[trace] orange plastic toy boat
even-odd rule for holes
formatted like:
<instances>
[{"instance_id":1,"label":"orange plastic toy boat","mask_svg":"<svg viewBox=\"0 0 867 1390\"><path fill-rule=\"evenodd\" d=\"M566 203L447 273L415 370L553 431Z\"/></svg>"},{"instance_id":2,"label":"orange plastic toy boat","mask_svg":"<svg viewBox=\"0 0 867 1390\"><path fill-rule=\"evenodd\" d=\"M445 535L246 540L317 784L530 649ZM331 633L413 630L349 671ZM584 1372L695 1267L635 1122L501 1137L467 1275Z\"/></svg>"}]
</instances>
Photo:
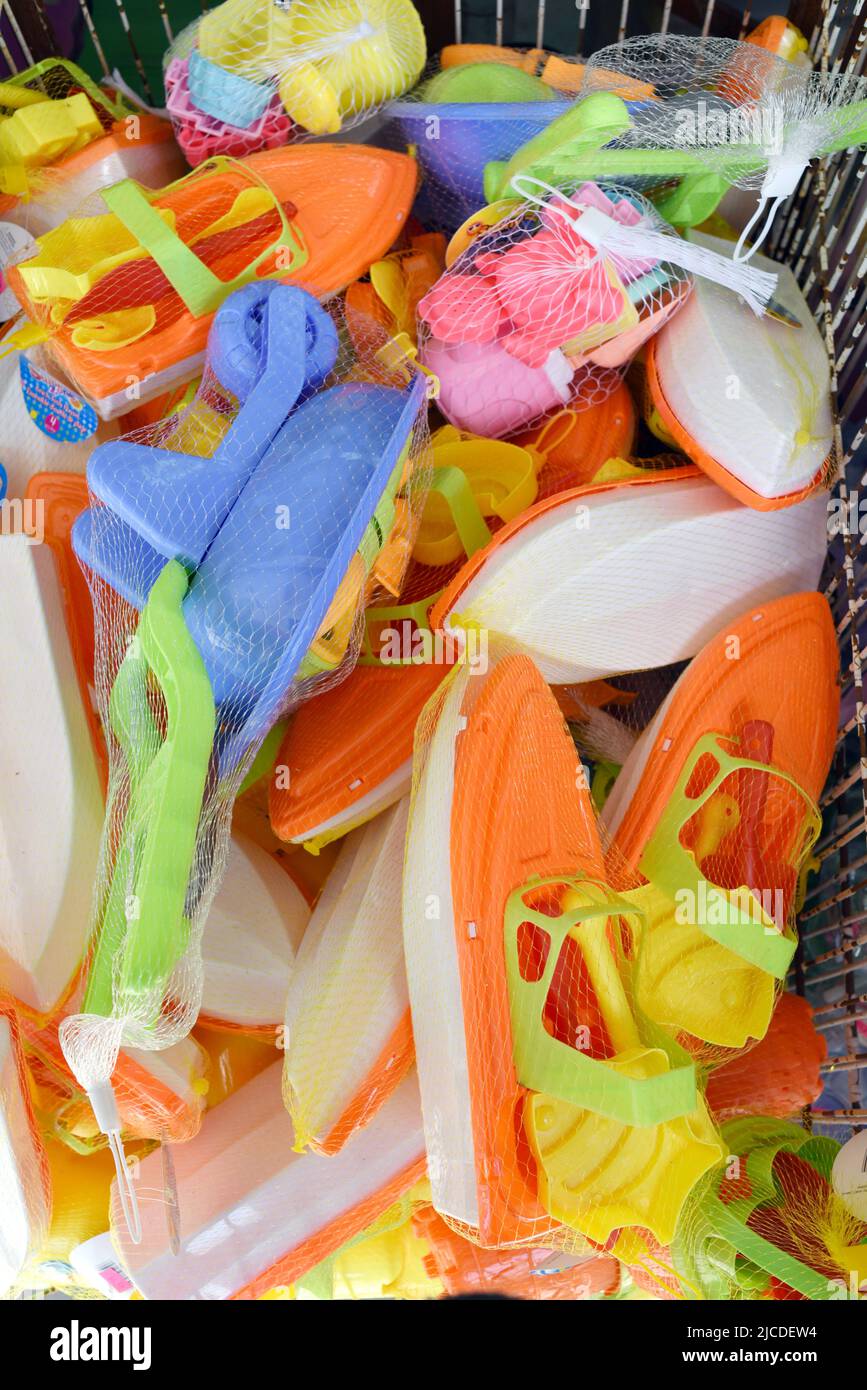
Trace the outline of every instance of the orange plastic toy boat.
<instances>
[{"instance_id":1,"label":"orange plastic toy boat","mask_svg":"<svg viewBox=\"0 0 867 1390\"><path fill-rule=\"evenodd\" d=\"M839 703L837 643L828 603L819 593L799 593L770 602L744 615L711 640L692 661L641 738L606 803L604 819L622 854L636 867L682 774L683 767L699 740L710 732L733 744L744 741L744 756L754 756L760 737L768 742L767 764L795 781L805 796L815 802L825 782L835 743ZM747 727L758 723L768 726L767 731Z\"/></svg>"},{"instance_id":2,"label":"orange plastic toy boat","mask_svg":"<svg viewBox=\"0 0 867 1390\"><path fill-rule=\"evenodd\" d=\"M394 802L409 789L414 731L418 715L443 678L450 660L446 661L387 665L363 660L345 680L302 706L293 717L277 758L278 775L272 782L269 807L273 830L282 840L307 842L313 848L346 832ZM513 442L544 454L538 480L538 498L546 498L593 478L611 457L625 458L633 449L637 416L629 390L622 382L605 401L583 412L563 410ZM413 631L422 623L420 611L467 562L439 569L412 565L400 598ZM387 623L400 623L397 609L368 609L368 632L374 636ZM490 531L497 531L497 520L488 518Z\"/></svg>"},{"instance_id":3,"label":"orange plastic toy boat","mask_svg":"<svg viewBox=\"0 0 867 1390\"><path fill-rule=\"evenodd\" d=\"M8 281L28 315L49 331L51 353L103 418L111 418L193 376L201 369L210 324L220 299L243 278L274 276L322 297L343 289L389 249L408 215L416 186L416 164L410 157L366 146L328 144L263 151L240 161L212 160L175 184L146 196L132 181L114 187L103 197L115 220L84 226L74 218L37 242L38 255L9 270ZM91 245L95 234L105 229L99 253Z\"/></svg>"},{"instance_id":4,"label":"orange plastic toy boat","mask_svg":"<svg viewBox=\"0 0 867 1390\"><path fill-rule=\"evenodd\" d=\"M577 756L554 698L530 658L506 655L483 677L458 667L423 716L404 877L404 930L408 980L434 1206L469 1229L481 1244L546 1243L560 1222L603 1245L617 1226L640 1225L670 1239L680 1204L694 1181L718 1158L720 1148L695 1089L695 1069L673 1041L648 1043L631 1007L624 941L632 909L608 884L595 816Z\"/></svg>"},{"instance_id":5,"label":"orange plastic toy boat","mask_svg":"<svg viewBox=\"0 0 867 1390\"><path fill-rule=\"evenodd\" d=\"M800 593L767 603L726 626L692 661L634 747L605 805L603 818L619 852L648 882L643 898L648 920L636 990L641 1009L655 1022L701 1040L697 1049L711 1061L765 1034L795 947L792 925L800 873L820 823L815 803L826 778L835 744L839 703L837 644L828 602L818 593Z\"/></svg>"}]
</instances>

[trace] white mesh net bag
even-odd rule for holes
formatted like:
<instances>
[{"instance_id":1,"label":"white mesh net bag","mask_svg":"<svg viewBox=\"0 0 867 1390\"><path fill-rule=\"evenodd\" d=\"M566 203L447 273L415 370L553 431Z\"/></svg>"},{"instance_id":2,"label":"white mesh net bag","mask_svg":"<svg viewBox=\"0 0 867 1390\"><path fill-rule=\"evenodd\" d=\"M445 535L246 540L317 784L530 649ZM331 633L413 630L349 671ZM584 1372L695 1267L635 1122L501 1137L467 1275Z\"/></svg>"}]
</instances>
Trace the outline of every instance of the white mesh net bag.
<instances>
[{"instance_id":1,"label":"white mesh net bag","mask_svg":"<svg viewBox=\"0 0 867 1390\"><path fill-rule=\"evenodd\" d=\"M284 1035L284 1099L293 1120L297 1148L308 1146L325 1153L336 1153L360 1126L367 1124L402 1079L413 1058L401 924L401 887L408 804L405 798L346 838L339 859L327 881L301 945L287 998Z\"/></svg>"},{"instance_id":2,"label":"white mesh net bag","mask_svg":"<svg viewBox=\"0 0 867 1390\"><path fill-rule=\"evenodd\" d=\"M421 362L439 378L439 409L453 425L490 438L521 430L549 411L565 405L590 406L609 395L636 352L682 304L692 284L691 271L705 275L743 294L759 313L775 282L773 275L744 268L681 241L640 194L611 185L583 184L569 195L527 175L515 181L516 192L527 201L512 204L497 224L474 240L419 303Z\"/></svg>"},{"instance_id":3,"label":"white mesh net bag","mask_svg":"<svg viewBox=\"0 0 867 1390\"><path fill-rule=\"evenodd\" d=\"M416 83L426 60L426 44L421 22L411 0L226 0L186 28L168 50L164 60L167 103L179 141L192 165L213 153L241 154L307 137L337 134L365 118Z\"/></svg>"},{"instance_id":4,"label":"white mesh net bag","mask_svg":"<svg viewBox=\"0 0 867 1390\"><path fill-rule=\"evenodd\" d=\"M47 359L104 420L111 420L201 375L212 316L230 292L256 280L272 279L298 284L321 299L341 292L391 248L409 212L418 177L414 160L374 147L341 144L264 150L243 159L215 156L165 187L153 189L127 178L90 194L67 219L23 249L4 275L24 315L3 338L2 349L43 344Z\"/></svg>"},{"instance_id":5,"label":"white mesh net bag","mask_svg":"<svg viewBox=\"0 0 867 1390\"><path fill-rule=\"evenodd\" d=\"M201 930L224 869L233 802L260 746L276 721L323 684L342 677L355 657L363 607L383 571L400 573L422 491L425 429L423 380L407 367L395 374L380 365L381 331L348 337L339 300L328 313L310 294L292 287L260 283L231 295L215 316L205 380L191 405L157 427L94 451L87 474L92 506L76 522L72 541L90 580L97 634L96 686L110 751L109 789L83 1006L61 1029L65 1054L107 1134L117 1127L109 1082L120 1045L160 1051L184 1036L197 1018L201 995Z\"/></svg>"},{"instance_id":6,"label":"white mesh net bag","mask_svg":"<svg viewBox=\"0 0 867 1390\"><path fill-rule=\"evenodd\" d=\"M849 74L820 72L786 61L755 45L717 38L698 38L667 34L634 38L598 51L588 62L581 91L582 99L594 93L612 92L611 69L653 88L655 96L630 112L628 121L599 156L611 176L629 174L657 179L682 176L694 169L719 176L725 183L760 190L760 206L742 234L740 248L758 226L754 250L765 239L779 203L794 192L812 159L862 143L867 137L867 79Z\"/></svg>"}]
</instances>

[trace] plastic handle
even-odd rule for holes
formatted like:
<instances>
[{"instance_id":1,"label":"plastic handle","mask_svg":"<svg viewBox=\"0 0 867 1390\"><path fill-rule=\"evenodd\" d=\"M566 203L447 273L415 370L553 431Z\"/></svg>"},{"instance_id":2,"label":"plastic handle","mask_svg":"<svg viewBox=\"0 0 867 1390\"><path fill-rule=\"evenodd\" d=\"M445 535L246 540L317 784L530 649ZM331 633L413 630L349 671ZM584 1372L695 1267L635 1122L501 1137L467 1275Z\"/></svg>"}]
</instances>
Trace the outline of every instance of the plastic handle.
<instances>
[{"instance_id":1,"label":"plastic handle","mask_svg":"<svg viewBox=\"0 0 867 1390\"><path fill-rule=\"evenodd\" d=\"M554 879L550 883L568 883L587 904L554 918L536 913L525 904L526 885L510 896L505 911L505 954L516 1077L521 1085L629 1126L650 1126L693 1113L697 1104L695 1064L687 1062L652 1077L635 1078L615 1069L611 1061L592 1058L547 1033L541 1016L565 938L590 920L622 915L641 916L634 905L614 894L607 886L594 882ZM544 971L538 981L528 981L521 977L518 954L518 929L527 920L551 938ZM637 1056L642 1049L634 1046L629 1050Z\"/></svg>"},{"instance_id":2,"label":"plastic handle","mask_svg":"<svg viewBox=\"0 0 867 1390\"><path fill-rule=\"evenodd\" d=\"M736 1251L752 1263L811 1300L820 1301L828 1299L835 1287L827 1277L819 1274L765 1239L742 1222L715 1196L708 1196L702 1202L702 1212L716 1235L729 1242Z\"/></svg>"},{"instance_id":3,"label":"plastic handle","mask_svg":"<svg viewBox=\"0 0 867 1390\"><path fill-rule=\"evenodd\" d=\"M171 229L149 201L137 183L129 178L103 190L103 199L111 211L155 261L190 312L196 317L202 317L214 311L226 296L226 286Z\"/></svg>"},{"instance_id":4,"label":"plastic handle","mask_svg":"<svg viewBox=\"0 0 867 1390\"><path fill-rule=\"evenodd\" d=\"M127 757L131 781L130 802L114 867L100 937L88 981L84 1010L107 1017L116 1012L115 989L133 1005L144 995L157 1002L188 939L184 908L216 722L213 694L202 658L186 627L181 607L188 585L187 574L177 561L169 561L160 573L141 616L137 635L119 670L110 700L111 723ZM167 733L161 745L148 709L146 685L148 669L154 673L166 702ZM130 914L126 894L131 890L136 910Z\"/></svg>"},{"instance_id":5,"label":"plastic handle","mask_svg":"<svg viewBox=\"0 0 867 1390\"><path fill-rule=\"evenodd\" d=\"M478 506L466 473L460 467L434 467L431 477L430 490L439 493L446 501L466 556L470 557L490 542L491 534Z\"/></svg>"},{"instance_id":6,"label":"plastic handle","mask_svg":"<svg viewBox=\"0 0 867 1390\"><path fill-rule=\"evenodd\" d=\"M599 92L590 95L570 108L517 150L507 163L492 162L486 166L484 174L484 191L487 202L492 203L508 195L512 179L519 174L528 172L538 164L546 164L568 145L570 153L584 149L595 150L626 132L631 127L631 119L625 102L614 94Z\"/></svg>"},{"instance_id":7,"label":"plastic handle","mask_svg":"<svg viewBox=\"0 0 867 1390\"><path fill-rule=\"evenodd\" d=\"M720 736L713 733L701 736L688 757L662 816L645 848L638 866L643 876L665 892L672 901L677 901L677 892L689 887L698 897L700 881L705 882L707 903L719 908L719 923L713 920L718 914L709 910L704 921L697 924L702 932L737 956L778 979L785 979L797 942L778 929L766 915L759 901L748 894L752 885L743 885L740 890L721 890L704 878L694 857L681 843L681 832L689 820L704 807L732 774L750 769L791 785L804 803L809 831L806 848L815 841L821 823L817 809L792 777L770 764L730 755L720 744ZM717 772L700 796L688 799L685 792L697 764L707 754L717 763Z\"/></svg>"}]
</instances>

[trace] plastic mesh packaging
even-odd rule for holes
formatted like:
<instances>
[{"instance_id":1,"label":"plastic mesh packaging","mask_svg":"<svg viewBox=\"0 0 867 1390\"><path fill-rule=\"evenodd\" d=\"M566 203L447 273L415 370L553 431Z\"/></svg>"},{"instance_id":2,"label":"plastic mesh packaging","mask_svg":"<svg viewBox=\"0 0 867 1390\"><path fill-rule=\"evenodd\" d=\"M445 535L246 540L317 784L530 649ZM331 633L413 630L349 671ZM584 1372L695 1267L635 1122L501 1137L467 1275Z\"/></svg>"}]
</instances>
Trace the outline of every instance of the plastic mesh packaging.
<instances>
[{"instance_id":1,"label":"plastic mesh packaging","mask_svg":"<svg viewBox=\"0 0 867 1390\"><path fill-rule=\"evenodd\" d=\"M167 1144L185 1142L200 1129L209 1085L209 1059L193 1037L184 1038L160 1053L124 1047L119 1054L112 1077L123 1141L160 1141ZM23 1014L20 1021L23 1049L33 1089L35 1108L40 1125L73 1151L89 1155L107 1147L106 1136L99 1131L89 1099L67 1064L60 1042L61 1016L41 1026ZM80 1005L80 998L72 1000L66 1011L73 1014Z\"/></svg>"},{"instance_id":2,"label":"plastic mesh packaging","mask_svg":"<svg viewBox=\"0 0 867 1390\"><path fill-rule=\"evenodd\" d=\"M421 363L439 379L438 408L454 426L493 438L514 433L560 405L589 406L610 394L632 357L685 301L695 271L743 293L758 313L773 289L774 277L762 271L742 275L733 262L681 241L641 195L592 183L582 184L570 196L532 178L520 179L517 193L527 201L514 203L493 228L473 240L419 303Z\"/></svg>"},{"instance_id":3,"label":"plastic mesh packaging","mask_svg":"<svg viewBox=\"0 0 867 1390\"><path fill-rule=\"evenodd\" d=\"M641 961L644 916L633 904L641 880L603 846L585 775L554 698L531 659L505 652L480 669L460 663L430 702L419 723L404 884L405 950L433 1203L448 1223L483 1246L553 1246L589 1254L588 1240L611 1249L635 1226L670 1240L681 1203L698 1176L722 1154L695 1068L675 1029L659 1029L638 1008L634 983Z\"/></svg>"},{"instance_id":4,"label":"plastic mesh packaging","mask_svg":"<svg viewBox=\"0 0 867 1390\"><path fill-rule=\"evenodd\" d=\"M291 1287L375 1224L386 1229L394 1220L394 1211L424 1174L424 1150L416 1080L410 1072L368 1126L358 1132L340 1153L330 1156L292 1151L292 1125L281 1101L281 1064L276 1062L244 1085L214 1111L198 1137L178 1149L175 1158L178 1239L173 1251L166 1225L165 1196L158 1153L141 1163L137 1182L142 1216L142 1242L134 1243L125 1228L120 1195L115 1183L112 1210L113 1233L133 1282L146 1298L181 1300L255 1299Z\"/></svg>"},{"instance_id":5,"label":"plastic mesh packaging","mask_svg":"<svg viewBox=\"0 0 867 1390\"><path fill-rule=\"evenodd\" d=\"M434 1205L442 1216L483 1245L574 1245L579 1237L601 1244L630 1264L647 1231L661 1248L672 1240L680 1205L701 1173L718 1162L720 1142L702 1095L707 1074L765 1037L796 946L794 922L799 880L820 825L814 801L827 773L837 724L836 647L827 603L818 593L777 599L732 621L685 670L629 753L606 801L600 830L586 775L555 699L532 660L501 641L489 644L485 663L460 661L427 706L418 725L404 888L405 949Z\"/></svg>"},{"instance_id":6,"label":"plastic mesh packaging","mask_svg":"<svg viewBox=\"0 0 867 1390\"><path fill-rule=\"evenodd\" d=\"M211 330L206 376L193 402L146 433L96 449L87 468L91 507L74 523L73 545L89 576L96 622L96 689L111 756L106 817L94 900L92 945L83 1004L60 1028L65 1055L107 1134L117 1130L108 1084L120 1046L161 1051L185 1036L197 1017L202 992L201 933L225 865L233 801L269 729L297 703L345 674L357 652L360 613L382 570L399 575L425 484L425 388L417 373L383 367L379 329L364 345L347 333L340 301L328 312L301 289L265 283L238 291L218 311Z\"/></svg>"},{"instance_id":7,"label":"plastic mesh packaging","mask_svg":"<svg viewBox=\"0 0 867 1390\"><path fill-rule=\"evenodd\" d=\"M833 477L835 466L830 368L825 341L791 269L760 255L752 263L777 276L772 311L759 318L728 292L701 279L683 312L665 326L646 352L646 383L650 404L668 437L734 497L752 507L767 510L795 504ZM731 254L731 245L691 230L688 239L722 254Z\"/></svg>"},{"instance_id":8,"label":"plastic mesh packaging","mask_svg":"<svg viewBox=\"0 0 867 1390\"><path fill-rule=\"evenodd\" d=\"M92 81L78 66L63 59L49 58L0 82L0 220L17 224L33 235L41 234L68 218L91 192L126 177L134 177L149 187L164 184L184 173L183 159L173 140L170 123L133 108Z\"/></svg>"},{"instance_id":9,"label":"plastic mesh packaging","mask_svg":"<svg viewBox=\"0 0 867 1390\"><path fill-rule=\"evenodd\" d=\"M784 993L779 1000L765 1038L749 1053L721 1067L712 1074L708 1086L708 1103L720 1122L738 1115L760 1113L768 1116L793 1117L820 1097L823 1087L821 1067L827 1056L827 1044L824 1035L815 1030L810 1004L795 994Z\"/></svg>"},{"instance_id":10,"label":"plastic mesh packaging","mask_svg":"<svg viewBox=\"0 0 867 1390\"><path fill-rule=\"evenodd\" d=\"M681 1298L720 1299L824 1300L857 1297L867 1284L867 1225L849 1210L833 1188L830 1175L841 1145L834 1139L811 1136L799 1127L764 1117L746 1116L729 1122L722 1131L728 1155L724 1163L707 1173L686 1201L671 1248L672 1263L677 1272Z\"/></svg>"},{"instance_id":11,"label":"plastic mesh packaging","mask_svg":"<svg viewBox=\"0 0 867 1390\"><path fill-rule=\"evenodd\" d=\"M401 887L408 804L405 799L347 838L304 935L288 995L284 1031L284 1097L294 1124L296 1147L308 1146L325 1153L337 1152L359 1127L368 1123L402 1079L413 1058L400 911Z\"/></svg>"},{"instance_id":12,"label":"plastic mesh packaging","mask_svg":"<svg viewBox=\"0 0 867 1390\"><path fill-rule=\"evenodd\" d=\"M423 28L410 0L247 0L225 0L185 29L169 48L164 59L168 107L180 143L192 165L213 153L241 154L307 137L337 134L374 114L382 105L411 87L419 77L427 54Z\"/></svg>"},{"instance_id":13,"label":"plastic mesh packaging","mask_svg":"<svg viewBox=\"0 0 867 1390\"><path fill-rule=\"evenodd\" d=\"M273 777L268 801L272 827L282 839L305 841L315 849L396 801L410 789L413 731L419 713L455 658L454 642L442 642L430 628L430 612L443 589L507 522L536 502L598 476L651 476L630 462L636 427L635 412L627 386L621 384L605 401L583 411L561 408L532 430L511 441L492 441L445 425L431 437L431 482L403 581L367 608L360 662L347 680L296 712L281 746L276 766L288 770ZM345 730L340 741L333 739L333 727ZM666 461L651 460L652 469Z\"/></svg>"},{"instance_id":14,"label":"plastic mesh packaging","mask_svg":"<svg viewBox=\"0 0 867 1390\"><path fill-rule=\"evenodd\" d=\"M99 190L62 223L20 251L6 279L28 318L3 340L6 347L25 347L39 341L73 386L105 420L123 414L200 375L209 331L216 310L233 290L263 280L295 283L322 298L343 290L388 251L399 234L415 193L416 165L410 157L355 144L265 150L241 161L217 155L169 186L151 190L129 178Z\"/></svg>"},{"instance_id":15,"label":"plastic mesh packaging","mask_svg":"<svg viewBox=\"0 0 867 1390\"><path fill-rule=\"evenodd\" d=\"M635 991L642 1010L660 1026L676 1029L692 1055L707 1063L718 1062L766 1034L795 949L794 923L802 874L821 822L815 803L830 766L839 709L833 627L825 598L804 592L772 601L731 621L688 666L630 752L605 803L602 818L620 854L647 881L639 896L648 915ZM715 979L714 991L702 991L699 982ZM782 699L780 672L790 673Z\"/></svg>"},{"instance_id":16,"label":"plastic mesh packaging","mask_svg":"<svg viewBox=\"0 0 867 1390\"><path fill-rule=\"evenodd\" d=\"M671 469L568 491L536 505L499 530L491 543L457 574L434 606L431 623L458 638L461 632L482 631L533 657L549 683L571 684L676 662L695 654L721 625L755 604L818 584L827 541L827 504L823 494L779 511L759 512L744 507L695 470Z\"/></svg>"},{"instance_id":17,"label":"plastic mesh packaging","mask_svg":"<svg viewBox=\"0 0 867 1390\"><path fill-rule=\"evenodd\" d=\"M697 38L670 34L633 38L600 50L588 60L580 95L612 91L610 68L653 87L654 97L631 112L600 158L604 169L610 151L609 177L629 174L659 179L701 173L718 177L723 184L760 190L760 205L741 236L739 252L755 232L754 251L765 238L778 205L793 192L813 159L861 144L867 137L867 79L850 74L817 71L788 61L755 44L708 37Z\"/></svg>"},{"instance_id":18,"label":"plastic mesh packaging","mask_svg":"<svg viewBox=\"0 0 867 1390\"><path fill-rule=\"evenodd\" d=\"M615 1258L603 1255L566 1254L563 1250L539 1248L484 1249L462 1237L439 1216L433 1207L427 1206L415 1211L413 1225L431 1249L426 1261L435 1269L448 1295L493 1293L534 1301L595 1299L618 1291L621 1281L621 1266Z\"/></svg>"}]
</instances>

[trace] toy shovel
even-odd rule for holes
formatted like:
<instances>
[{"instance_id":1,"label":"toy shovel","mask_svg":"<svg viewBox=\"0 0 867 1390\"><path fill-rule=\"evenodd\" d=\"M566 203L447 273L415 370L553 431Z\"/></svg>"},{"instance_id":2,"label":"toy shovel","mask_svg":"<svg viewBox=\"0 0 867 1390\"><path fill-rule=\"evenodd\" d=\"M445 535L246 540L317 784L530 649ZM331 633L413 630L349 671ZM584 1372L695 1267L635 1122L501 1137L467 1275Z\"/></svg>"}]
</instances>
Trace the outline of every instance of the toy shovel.
<instances>
[{"instance_id":1,"label":"toy shovel","mask_svg":"<svg viewBox=\"0 0 867 1390\"><path fill-rule=\"evenodd\" d=\"M710 216L729 187L729 180L714 172L699 157L686 150L671 149L613 148L608 145L635 127L626 102L612 93L596 92L579 101L518 150L507 163L491 162L486 166L484 180L485 197L490 204L510 196L513 178L523 174L555 185L559 182L579 183L590 180L633 177L654 178L661 183L679 179L679 186L655 203L667 221L679 226L693 226ZM750 162L750 151L738 147L737 158L738 169ZM752 151L754 166L763 167L758 151Z\"/></svg>"},{"instance_id":2,"label":"toy shovel","mask_svg":"<svg viewBox=\"0 0 867 1390\"><path fill-rule=\"evenodd\" d=\"M160 557L179 560L189 569L197 568L235 500L303 391L318 386L331 370L337 355L337 333L332 319L312 297L297 289L272 283L249 286L227 300L216 314L209 342L210 361L219 381L242 402L237 417L211 458L201 458L127 440L112 441L93 452L87 471L91 492ZM145 551L136 544L133 570L124 563L134 542L119 531L117 545L92 547L88 560L119 592L130 594L131 576L141 574Z\"/></svg>"},{"instance_id":3,"label":"toy shovel","mask_svg":"<svg viewBox=\"0 0 867 1390\"><path fill-rule=\"evenodd\" d=\"M85 1012L107 1017L122 1012L148 1027L157 1017L168 976L187 946L188 930L185 908L199 819L215 729L214 701L205 667L183 619L181 605L187 590L187 575L177 562L169 561L156 580L111 691L109 709L111 727L121 747L130 779L129 799L106 897L83 1005ZM162 736L153 718L148 693L149 678L155 680L165 704L165 732Z\"/></svg>"}]
</instances>

